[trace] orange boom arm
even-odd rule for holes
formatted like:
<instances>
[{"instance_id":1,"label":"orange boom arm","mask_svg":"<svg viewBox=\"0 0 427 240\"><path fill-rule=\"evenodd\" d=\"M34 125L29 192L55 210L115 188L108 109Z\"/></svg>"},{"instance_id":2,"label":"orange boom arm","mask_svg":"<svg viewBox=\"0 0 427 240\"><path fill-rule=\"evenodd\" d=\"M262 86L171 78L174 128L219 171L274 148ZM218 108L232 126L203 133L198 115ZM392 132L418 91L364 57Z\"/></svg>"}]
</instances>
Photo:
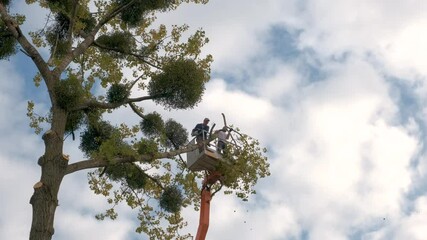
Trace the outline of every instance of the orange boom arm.
<instances>
[{"instance_id":1,"label":"orange boom arm","mask_svg":"<svg viewBox=\"0 0 427 240\"><path fill-rule=\"evenodd\" d=\"M216 171L212 172L210 172L205 178L203 182L202 190L201 195L201 203L200 214L199 225L196 237L196 240L205 240L207 233L209 225L210 209L210 202L212 198L211 192L210 191L210 187L222 177L220 173Z\"/></svg>"}]
</instances>

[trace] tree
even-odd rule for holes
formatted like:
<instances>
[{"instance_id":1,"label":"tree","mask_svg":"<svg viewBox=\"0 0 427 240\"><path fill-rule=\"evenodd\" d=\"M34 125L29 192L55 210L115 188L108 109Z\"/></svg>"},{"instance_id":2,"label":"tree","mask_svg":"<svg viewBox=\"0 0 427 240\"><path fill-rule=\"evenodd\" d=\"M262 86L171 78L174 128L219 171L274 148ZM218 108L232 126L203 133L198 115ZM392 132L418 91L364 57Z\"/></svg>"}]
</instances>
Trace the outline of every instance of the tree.
<instances>
[{"instance_id":1,"label":"tree","mask_svg":"<svg viewBox=\"0 0 427 240\"><path fill-rule=\"evenodd\" d=\"M37 160L41 170L41 179L34 186L34 193L30 200L33 210L33 216L30 234L30 240L51 239L54 232L54 217L58 202L58 194L63 178L69 174L86 169L94 169L88 175L90 188L97 194L103 194L112 207L95 217L102 220L106 217L114 219L117 215L113 207L121 202L138 209L138 218L141 224L136 231L146 233L151 239L181 239L186 236L178 236L176 230L186 225L180 214L180 209L191 205L198 206L201 179L204 173L189 171L179 154L197 149L196 145L188 144L188 133L181 124L172 119L164 121L159 113L146 113L140 103L151 100L167 109L191 109L200 102L205 89L205 84L209 79L211 55L201 56L201 49L208 41L203 30L197 30L183 41L183 35L190 27L186 25L168 27L156 23L156 13L175 10L182 2L206 3L208 0L112 0L108 1L70 0L26 0L27 4L37 5L49 11L46 27L24 34L20 26L25 22L25 16L11 13L12 0L0 0L0 60L21 52L39 69L33 80L37 87L43 82L46 86L51 106L49 113L35 114L34 102L28 101L28 116L36 134L41 134L45 125L50 128L42 134L46 152ZM241 134L239 148L230 148L227 157L229 161L235 161L236 168L218 167L224 172L226 193L235 192L241 199L247 199L258 179L269 175L267 159L257 140ZM116 110L124 107L141 117L141 122L130 126L124 124L114 125L104 119L105 114ZM75 133L80 133L80 148L88 159L69 164L69 157L62 151L68 135L75 137ZM97 90L105 88L106 95L96 95ZM49 55L45 57L40 49L49 49ZM147 199L158 199L157 205Z\"/></svg>"}]
</instances>

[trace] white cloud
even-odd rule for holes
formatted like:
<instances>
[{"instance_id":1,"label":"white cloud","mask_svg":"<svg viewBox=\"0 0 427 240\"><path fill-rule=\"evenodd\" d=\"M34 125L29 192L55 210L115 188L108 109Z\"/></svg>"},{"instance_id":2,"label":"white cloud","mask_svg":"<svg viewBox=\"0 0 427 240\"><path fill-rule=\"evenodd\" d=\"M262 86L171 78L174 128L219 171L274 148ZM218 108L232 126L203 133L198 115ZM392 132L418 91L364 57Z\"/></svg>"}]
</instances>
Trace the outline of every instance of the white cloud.
<instances>
[{"instance_id":1,"label":"white cloud","mask_svg":"<svg viewBox=\"0 0 427 240\"><path fill-rule=\"evenodd\" d=\"M298 93L297 88L302 85L302 77L293 66L285 65L282 63L272 63L274 71L270 76L262 76L258 79L254 79L253 89L261 98L265 99L269 99L272 103L277 104L289 104L289 102L293 101L296 93ZM284 102L284 98L286 99Z\"/></svg>"},{"instance_id":2,"label":"white cloud","mask_svg":"<svg viewBox=\"0 0 427 240\"><path fill-rule=\"evenodd\" d=\"M415 208L410 214L402 216L402 218L392 222L392 223L383 229L373 232L369 234L367 239L377 240L384 239L388 239L395 240L402 239L421 240L425 239L426 234L424 229L425 227L425 223L427 220L427 197L423 196L416 199L415 204L414 203ZM389 221L389 219L384 219L384 221Z\"/></svg>"},{"instance_id":3,"label":"white cloud","mask_svg":"<svg viewBox=\"0 0 427 240\"><path fill-rule=\"evenodd\" d=\"M86 239L97 238L109 240L123 239L127 239L129 234L134 231L134 225L131 221L127 219L118 221L111 221L107 220L100 222L96 220L92 215L79 213L72 209L66 210L62 209L57 211L59 216L56 225L57 237L55 233L55 237L66 240L81 239Z\"/></svg>"},{"instance_id":4,"label":"white cloud","mask_svg":"<svg viewBox=\"0 0 427 240\"><path fill-rule=\"evenodd\" d=\"M204 52L214 56L213 68L215 71L228 72L239 75L242 71L242 66L246 66L251 58L256 57L259 53L263 51L261 40L265 31L269 29L270 25L281 21L294 7L293 1L282 1L268 0L261 3L257 1L253 1L236 0L234 1L211 1L206 6L189 4L180 7L179 11L172 13L168 13L159 18L160 22L167 22L172 24L181 23L187 23L195 29L202 26L211 42L204 48Z\"/></svg>"},{"instance_id":5,"label":"white cloud","mask_svg":"<svg viewBox=\"0 0 427 240\"><path fill-rule=\"evenodd\" d=\"M311 239L347 239L354 229L366 227L366 223L385 216L394 218L399 217L401 210L402 194L407 190L411 182L411 171L409 167L412 158L418 151L418 140L403 127L394 125L396 109L388 94L386 82L365 62L349 61L345 66L333 67L330 78L307 87L298 108L300 113L295 119L299 124L282 125L284 136L291 135L295 137L290 141L281 141L279 135L275 140L283 143L276 148L276 156L272 161L272 186L262 190L263 194L273 199L280 199L289 207L295 211L295 221L300 223L302 228L309 229ZM281 191L270 194L280 187Z\"/></svg>"},{"instance_id":6,"label":"white cloud","mask_svg":"<svg viewBox=\"0 0 427 240\"><path fill-rule=\"evenodd\" d=\"M415 20L394 33L394 37L383 43L380 51L383 56L383 58L392 73L402 77L412 79L421 77L425 78L427 75L427 47L425 43L427 40L427 34L424 30L427 23L427 18Z\"/></svg>"},{"instance_id":7,"label":"white cloud","mask_svg":"<svg viewBox=\"0 0 427 240\"><path fill-rule=\"evenodd\" d=\"M4 170L0 176L0 189L1 193L0 198L0 204L3 206L0 209L0 236L1 239L27 239L31 223L31 218L28 217L31 212L31 207L29 201L33 191L32 187L35 182L37 182L38 172L33 165L22 162L27 159L13 157L9 155L0 154L0 169Z\"/></svg>"}]
</instances>

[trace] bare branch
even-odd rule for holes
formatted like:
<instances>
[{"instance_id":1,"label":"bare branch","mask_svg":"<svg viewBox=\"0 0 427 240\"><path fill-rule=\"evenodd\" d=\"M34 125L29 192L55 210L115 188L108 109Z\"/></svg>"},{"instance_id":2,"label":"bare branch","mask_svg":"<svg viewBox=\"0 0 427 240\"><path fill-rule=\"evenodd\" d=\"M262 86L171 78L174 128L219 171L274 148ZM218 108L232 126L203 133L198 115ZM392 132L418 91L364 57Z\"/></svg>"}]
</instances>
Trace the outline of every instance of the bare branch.
<instances>
[{"instance_id":1,"label":"bare branch","mask_svg":"<svg viewBox=\"0 0 427 240\"><path fill-rule=\"evenodd\" d=\"M25 51L26 50L21 49L20 50L20 51L29 57L31 56Z\"/></svg>"},{"instance_id":2,"label":"bare branch","mask_svg":"<svg viewBox=\"0 0 427 240\"><path fill-rule=\"evenodd\" d=\"M67 35L68 42L70 42L72 41L73 33L73 29L75 24L75 20L78 8L78 0L74 0L73 3L72 9L72 13L70 19L70 25L68 31L68 37Z\"/></svg>"},{"instance_id":3,"label":"bare branch","mask_svg":"<svg viewBox=\"0 0 427 240\"><path fill-rule=\"evenodd\" d=\"M53 51L52 49L50 57L47 62L50 66L52 64L54 57L56 53L57 48L59 40L59 35L57 34L56 36L55 43L53 47Z\"/></svg>"},{"instance_id":4,"label":"bare branch","mask_svg":"<svg viewBox=\"0 0 427 240\"><path fill-rule=\"evenodd\" d=\"M142 112L138 110L134 103L129 103L129 105L134 112L140 117L143 119L146 117L142 114Z\"/></svg>"},{"instance_id":5,"label":"bare branch","mask_svg":"<svg viewBox=\"0 0 427 240\"><path fill-rule=\"evenodd\" d=\"M224 183L220 182L220 186L216 191L211 194L212 199L213 198L215 194L221 190L223 186L223 184Z\"/></svg>"},{"instance_id":6,"label":"bare branch","mask_svg":"<svg viewBox=\"0 0 427 240\"><path fill-rule=\"evenodd\" d=\"M96 100L92 99L85 102L79 106L75 107L69 111L75 111L82 110L90 108L107 109L112 109L131 103L138 102L155 99L163 97L163 95L154 95L152 96L146 96L135 98L128 98L126 99L122 102L118 103L100 102Z\"/></svg>"},{"instance_id":7,"label":"bare branch","mask_svg":"<svg viewBox=\"0 0 427 240\"><path fill-rule=\"evenodd\" d=\"M149 161L153 159L157 159L170 158L174 157L180 154L192 151L199 148L198 144L193 144L173 151L160 153L155 154L154 156L150 154L141 155L137 158L128 156L129 157L118 157L112 160L96 159L85 160L68 165L67 168L66 175L81 170L94 168L103 167L110 165L125 163L129 163L141 161Z\"/></svg>"},{"instance_id":8,"label":"bare branch","mask_svg":"<svg viewBox=\"0 0 427 240\"><path fill-rule=\"evenodd\" d=\"M133 87L139 80L143 79L144 74L142 74L137 78L130 84L129 89L133 88Z\"/></svg>"},{"instance_id":9,"label":"bare branch","mask_svg":"<svg viewBox=\"0 0 427 240\"><path fill-rule=\"evenodd\" d=\"M160 180L148 174L144 171L138 166L136 164L136 166L140 172L146 176L148 178L158 185L161 189L165 189L164 188L160 181L158 181Z\"/></svg>"}]
</instances>

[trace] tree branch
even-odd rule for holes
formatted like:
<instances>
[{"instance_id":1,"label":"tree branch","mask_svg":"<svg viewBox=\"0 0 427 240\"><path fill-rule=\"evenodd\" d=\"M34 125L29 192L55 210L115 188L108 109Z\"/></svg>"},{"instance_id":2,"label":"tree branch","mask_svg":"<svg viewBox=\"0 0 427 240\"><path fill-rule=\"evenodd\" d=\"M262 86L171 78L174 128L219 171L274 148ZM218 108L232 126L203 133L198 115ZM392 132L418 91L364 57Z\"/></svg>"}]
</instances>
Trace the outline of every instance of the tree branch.
<instances>
[{"instance_id":1,"label":"tree branch","mask_svg":"<svg viewBox=\"0 0 427 240\"><path fill-rule=\"evenodd\" d=\"M128 55L132 56L136 58L142 62L147 64L150 66L161 70L161 67L158 66L146 60L144 55L140 55L129 51L124 51L120 49L108 47L100 44L95 41L92 43L97 47L104 50L112 51L126 55Z\"/></svg>"},{"instance_id":2,"label":"tree branch","mask_svg":"<svg viewBox=\"0 0 427 240\"><path fill-rule=\"evenodd\" d=\"M138 166L135 164L139 171L143 174L148 178L154 182L156 184L162 189L164 189L163 185L161 183L158 178L152 177L152 176L148 174L144 171Z\"/></svg>"},{"instance_id":3,"label":"tree branch","mask_svg":"<svg viewBox=\"0 0 427 240\"><path fill-rule=\"evenodd\" d=\"M103 159L95 159L85 160L71 164L67 166L66 174L68 174L85 169L89 169L93 168L104 167L111 165L123 163L129 163L141 161L148 161L154 159L171 158L177 155L195 150L199 147L197 144L193 144L173 151L155 154L154 156L149 154L141 155L137 158L129 156L127 157L118 157L114 159L108 161Z\"/></svg>"},{"instance_id":4,"label":"tree branch","mask_svg":"<svg viewBox=\"0 0 427 240\"><path fill-rule=\"evenodd\" d=\"M145 119L145 117L141 111L139 111L135 105L136 104L130 103L129 104L129 105L134 112L135 113L140 117L143 119ZM176 143L172 139L168 137L168 140L171 142L175 149L179 149L179 148ZM182 155L178 155L180 159L180 160L185 166L185 162L181 156Z\"/></svg>"},{"instance_id":5,"label":"tree branch","mask_svg":"<svg viewBox=\"0 0 427 240\"><path fill-rule=\"evenodd\" d=\"M53 81L50 75L50 70L47 64L43 59L37 50L28 40L23 34L17 22L10 16L5 7L4 4L0 3L0 17L7 27L13 36L18 42L28 55L33 61L43 77L50 93L53 87ZM51 93L49 97L52 97Z\"/></svg>"},{"instance_id":6,"label":"tree branch","mask_svg":"<svg viewBox=\"0 0 427 240\"><path fill-rule=\"evenodd\" d=\"M136 0L132 0L127 3L118 6L110 12L105 15L98 23L94 28L76 48L64 57L60 64L54 69L54 75L59 76L74 59L85 52L93 43L96 35L101 28L103 26L120 13L130 7Z\"/></svg>"},{"instance_id":7,"label":"tree branch","mask_svg":"<svg viewBox=\"0 0 427 240\"><path fill-rule=\"evenodd\" d=\"M145 117L142 113L142 112L138 110L134 103L129 103L129 105L134 112L135 113L140 117L143 119L145 119Z\"/></svg>"},{"instance_id":8,"label":"tree branch","mask_svg":"<svg viewBox=\"0 0 427 240\"><path fill-rule=\"evenodd\" d=\"M77 13L78 7L78 0L74 0L73 3L72 9L72 13L70 19L70 25L68 30L67 37L68 41L71 42L72 40L73 34L73 30L75 23L75 18Z\"/></svg>"},{"instance_id":9,"label":"tree branch","mask_svg":"<svg viewBox=\"0 0 427 240\"><path fill-rule=\"evenodd\" d=\"M164 96L162 95L154 95L152 96L146 96L135 98L128 98L126 99L122 102L118 103L100 102L94 99L88 100L82 104L76 107L71 109L70 111L75 111L82 110L90 108L107 109L113 109L129 103L140 102L145 100L149 100L156 99Z\"/></svg>"}]
</instances>

